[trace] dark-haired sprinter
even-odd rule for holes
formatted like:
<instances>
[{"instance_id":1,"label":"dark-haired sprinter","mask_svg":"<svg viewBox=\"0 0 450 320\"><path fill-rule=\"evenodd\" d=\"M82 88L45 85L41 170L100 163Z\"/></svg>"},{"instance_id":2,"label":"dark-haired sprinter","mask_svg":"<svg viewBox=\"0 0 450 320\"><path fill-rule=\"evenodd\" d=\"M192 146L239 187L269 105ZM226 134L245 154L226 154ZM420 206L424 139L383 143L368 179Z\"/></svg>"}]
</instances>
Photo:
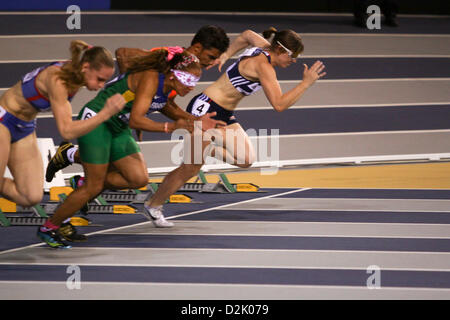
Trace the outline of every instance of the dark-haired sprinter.
<instances>
[{"instance_id":1,"label":"dark-haired sprinter","mask_svg":"<svg viewBox=\"0 0 450 320\"><path fill-rule=\"evenodd\" d=\"M300 36L292 30L277 31L273 28L263 32L262 46L248 49L222 74L220 78L191 100L186 110L195 116L202 116L213 111L218 114L213 118L227 122L226 126L201 132L201 140L191 135L191 158L166 176L155 194L144 204L144 208L153 215L160 215L165 201L191 178L197 175L205 161L205 156L211 156L230 164L245 168L250 167L255 160L255 155L253 147L248 136L236 119L233 113L242 99L262 88L266 97L274 109L279 112L286 110L301 98L306 90L315 83L315 81L325 75L323 62L317 61L309 68L304 64L303 78L298 84L283 94L276 75L275 67L285 68L296 62L299 55L304 49ZM226 52L220 61L220 67L231 54ZM195 141L200 141L203 146L195 147ZM194 150L201 150L202 154L196 154ZM267 41L271 37L271 42Z\"/></svg>"}]
</instances>

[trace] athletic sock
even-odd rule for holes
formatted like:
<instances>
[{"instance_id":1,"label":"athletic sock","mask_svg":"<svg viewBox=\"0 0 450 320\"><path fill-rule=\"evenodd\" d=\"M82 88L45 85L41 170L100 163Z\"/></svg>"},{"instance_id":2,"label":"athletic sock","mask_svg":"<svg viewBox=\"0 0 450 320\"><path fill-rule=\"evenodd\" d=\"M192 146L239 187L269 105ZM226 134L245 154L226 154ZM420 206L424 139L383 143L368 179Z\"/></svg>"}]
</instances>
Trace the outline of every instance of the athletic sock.
<instances>
[{"instance_id":1,"label":"athletic sock","mask_svg":"<svg viewBox=\"0 0 450 320\"><path fill-rule=\"evenodd\" d=\"M51 219L48 219L40 228L41 231L43 232L47 232L52 230L56 230L60 227L55 225L49 220Z\"/></svg>"},{"instance_id":2,"label":"athletic sock","mask_svg":"<svg viewBox=\"0 0 450 320\"><path fill-rule=\"evenodd\" d=\"M78 149L78 147L74 146L70 148L66 151L67 153L67 157L69 161L69 162L73 163L75 162L74 160L74 156L76 152Z\"/></svg>"}]
</instances>

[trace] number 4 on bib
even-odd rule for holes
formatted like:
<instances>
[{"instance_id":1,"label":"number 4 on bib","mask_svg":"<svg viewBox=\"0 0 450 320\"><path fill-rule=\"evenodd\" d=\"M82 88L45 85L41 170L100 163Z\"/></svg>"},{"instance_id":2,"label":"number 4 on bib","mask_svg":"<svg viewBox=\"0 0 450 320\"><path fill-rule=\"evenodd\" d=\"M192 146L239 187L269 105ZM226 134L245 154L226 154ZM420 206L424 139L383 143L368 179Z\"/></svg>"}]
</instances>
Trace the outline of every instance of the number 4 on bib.
<instances>
[{"instance_id":1,"label":"number 4 on bib","mask_svg":"<svg viewBox=\"0 0 450 320\"><path fill-rule=\"evenodd\" d=\"M198 99L198 100L195 101L191 112L192 114L199 117L204 115L205 114L206 114L210 107L210 105L209 103Z\"/></svg>"}]
</instances>

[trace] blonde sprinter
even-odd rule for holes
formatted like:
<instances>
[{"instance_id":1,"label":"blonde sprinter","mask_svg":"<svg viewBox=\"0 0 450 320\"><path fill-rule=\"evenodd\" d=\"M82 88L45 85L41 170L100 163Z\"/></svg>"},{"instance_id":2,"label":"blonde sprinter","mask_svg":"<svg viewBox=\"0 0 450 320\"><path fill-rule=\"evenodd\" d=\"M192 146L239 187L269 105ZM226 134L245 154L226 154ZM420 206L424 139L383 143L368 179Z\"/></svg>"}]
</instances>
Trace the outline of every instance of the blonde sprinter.
<instances>
[{"instance_id":1,"label":"blonde sprinter","mask_svg":"<svg viewBox=\"0 0 450 320\"><path fill-rule=\"evenodd\" d=\"M43 165L40 152L37 145L37 140L35 131L37 113L51 109L53 113L59 132L64 139L71 139L76 138L89 132L116 113L120 111L126 102L119 96L112 97L107 101L105 109L96 116L86 120L72 120L72 107L70 102L72 98L78 91L83 86L92 91L101 89L114 72L114 63L111 53L102 47L93 47L81 41L72 41L70 46L71 60L63 62L54 62L36 69L23 76L21 80L1 95L0 100L0 195L22 206L31 206L41 202L43 194ZM13 179L3 177L7 166L10 169Z\"/></svg>"}]
</instances>

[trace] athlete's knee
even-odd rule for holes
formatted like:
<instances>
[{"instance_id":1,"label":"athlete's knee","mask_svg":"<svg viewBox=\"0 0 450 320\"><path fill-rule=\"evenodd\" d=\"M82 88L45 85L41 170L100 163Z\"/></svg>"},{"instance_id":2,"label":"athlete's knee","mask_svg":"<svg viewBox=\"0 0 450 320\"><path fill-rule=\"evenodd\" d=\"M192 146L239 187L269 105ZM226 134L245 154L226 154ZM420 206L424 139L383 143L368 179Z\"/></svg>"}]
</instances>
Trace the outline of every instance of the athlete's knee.
<instances>
[{"instance_id":1,"label":"athlete's knee","mask_svg":"<svg viewBox=\"0 0 450 320\"><path fill-rule=\"evenodd\" d=\"M236 161L235 165L241 168L248 168L252 166L256 159L255 158L251 153L250 155L248 155L243 159L237 159L237 163Z\"/></svg>"},{"instance_id":2,"label":"athlete's knee","mask_svg":"<svg viewBox=\"0 0 450 320\"><path fill-rule=\"evenodd\" d=\"M140 172L136 171L131 175L129 175L126 179L129 185L129 188L134 189L140 188L146 186L148 183L148 173L144 171Z\"/></svg>"},{"instance_id":3,"label":"athlete's knee","mask_svg":"<svg viewBox=\"0 0 450 320\"><path fill-rule=\"evenodd\" d=\"M240 168L248 168L252 166L252 163L245 163L241 164L237 163L236 166L238 166Z\"/></svg>"},{"instance_id":4,"label":"athlete's knee","mask_svg":"<svg viewBox=\"0 0 450 320\"><path fill-rule=\"evenodd\" d=\"M192 164L183 164L179 167L185 177L185 178L189 179L195 176L200 172L202 165Z\"/></svg>"},{"instance_id":5,"label":"athlete's knee","mask_svg":"<svg viewBox=\"0 0 450 320\"><path fill-rule=\"evenodd\" d=\"M40 203L42 200L43 196L43 192L41 189L40 191L36 190L33 190L21 195L23 199L16 204L26 207L30 207Z\"/></svg>"},{"instance_id":6,"label":"athlete's knee","mask_svg":"<svg viewBox=\"0 0 450 320\"><path fill-rule=\"evenodd\" d=\"M96 196L97 195L103 191L104 187L104 181L100 180L97 180L87 179L83 185L77 190L84 191L90 197Z\"/></svg>"},{"instance_id":7,"label":"athlete's knee","mask_svg":"<svg viewBox=\"0 0 450 320\"><path fill-rule=\"evenodd\" d=\"M129 181L131 190L132 189L137 189L146 186L148 183L148 176L146 175L140 175L142 176L138 176L134 177L132 181Z\"/></svg>"}]
</instances>

